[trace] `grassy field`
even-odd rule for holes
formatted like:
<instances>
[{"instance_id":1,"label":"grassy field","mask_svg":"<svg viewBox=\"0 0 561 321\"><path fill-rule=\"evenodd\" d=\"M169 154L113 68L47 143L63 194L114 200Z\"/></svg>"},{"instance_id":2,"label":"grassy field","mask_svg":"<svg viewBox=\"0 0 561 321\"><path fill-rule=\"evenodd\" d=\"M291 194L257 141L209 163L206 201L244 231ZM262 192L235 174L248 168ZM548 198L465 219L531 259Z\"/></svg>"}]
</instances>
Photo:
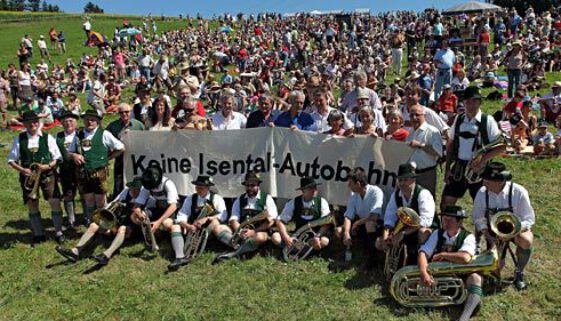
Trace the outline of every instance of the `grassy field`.
<instances>
[{"instance_id":1,"label":"grassy field","mask_svg":"<svg viewBox=\"0 0 561 321\"><path fill-rule=\"evenodd\" d=\"M16 173L4 163L0 168L1 195L0 200L0 320L310 320L447 320L459 317L460 308L438 309L404 309L395 304L389 296L381 273L367 273L359 268L361 253L355 253L356 264L347 269L333 269L333 263L319 258L293 264L286 264L273 257L259 256L245 262L231 261L215 267L210 264L214 255L212 251L176 273L165 272L171 253L168 242L164 242L160 256L150 256L142 252L143 245L125 243L119 254L103 269L95 271L93 260L84 260L69 266L54 250L56 244L52 240L32 249L29 245L30 234L26 209L22 203ZM521 294L510 287L499 293L489 293L476 320L559 320L561 315L561 232L558 184L561 180L561 165L559 160L531 160L503 159L514 174L514 179L528 188L537 215L535 252L527 274L530 288ZM62 56L54 55L55 62L63 63L68 56L77 59L84 52L95 53L94 49L82 47L84 36L79 15L64 15L59 19L51 17L22 22L10 22L10 14L1 13L0 39L4 42L0 48L0 66L4 67L10 62L17 62L15 54L20 38L27 32L35 40L52 26L67 33L68 55ZM93 30L112 35L114 26L122 22L122 17L104 18L94 17ZM15 132L1 132L0 142L9 145L0 149L0 158L5 159ZM159 30L182 27L180 22L158 22ZM52 235L49 211L42 202L44 224ZM485 110L490 111L499 108L500 103L485 103ZM470 202L466 197L461 204L471 209ZM548 75L548 80L561 79L560 75ZM130 17L134 24L140 22L139 18ZM104 246L98 246L94 253L99 253ZM75 238L66 243L74 244Z\"/></svg>"}]
</instances>

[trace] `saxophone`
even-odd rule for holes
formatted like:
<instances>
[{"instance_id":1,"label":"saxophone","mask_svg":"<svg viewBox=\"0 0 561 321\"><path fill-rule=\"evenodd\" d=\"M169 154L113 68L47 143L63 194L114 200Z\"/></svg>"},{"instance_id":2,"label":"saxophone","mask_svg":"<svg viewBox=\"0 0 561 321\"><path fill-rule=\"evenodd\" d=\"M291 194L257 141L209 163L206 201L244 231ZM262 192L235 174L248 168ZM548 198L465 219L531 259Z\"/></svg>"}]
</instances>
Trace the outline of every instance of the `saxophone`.
<instances>
[{"instance_id":1,"label":"saxophone","mask_svg":"<svg viewBox=\"0 0 561 321\"><path fill-rule=\"evenodd\" d=\"M384 274L390 279L397 270L406 264L408 256L406 244L402 241L399 246L391 246L385 252ZM420 225L420 218L417 212L410 208L404 207L397 208L398 221L391 234L395 235L400 232L405 228L412 227L418 228Z\"/></svg>"},{"instance_id":2,"label":"saxophone","mask_svg":"<svg viewBox=\"0 0 561 321\"><path fill-rule=\"evenodd\" d=\"M185 257L191 259L200 256L205 250L209 234L207 227L202 227L196 231L192 232L188 232L185 241L184 249ZM205 202L196 220L217 214L217 212L214 208L210 202Z\"/></svg>"},{"instance_id":3,"label":"saxophone","mask_svg":"<svg viewBox=\"0 0 561 321\"><path fill-rule=\"evenodd\" d=\"M39 197L39 188L41 180L41 176L42 172L40 169L39 163L32 163L30 166L31 171L31 175L25 177L24 186L26 190L30 191L28 198L32 200L37 200Z\"/></svg>"},{"instance_id":4,"label":"saxophone","mask_svg":"<svg viewBox=\"0 0 561 321\"><path fill-rule=\"evenodd\" d=\"M429 287L421 283L419 266L415 265L406 266L397 271L393 277L390 284L390 294L399 304L408 307L438 307L463 304L467 297L467 289L465 285L464 278L473 273L477 273L483 276L498 280L499 263L497 251L494 249L475 257L469 264L457 264L446 262L437 262L429 263L428 267L428 271L435 281L434 285Z\"/></svg>"},{"instance_id":5,"label":"saxophone","mask_svg":"<svg viewBox=\"0 0 561 321\"><path fill-rule=\"evenodd\" d=\"M309 245L309 241L320 235L312 230L315 228L330 224L335 225L336 221L334 215L328 215L307 223L298 229L291 237L295 239L291 247L285 247L283 250L283 256L285 261L292 260L303 260L310 254L313 249L313 247Z\"/></svg>"},{"instance_id":6,"label":"saxophone","mask_svg":"<svg viewBox=\"0 0 561 321\"><path fill-rule=\"evenodd\" d=\"M238 227L233 235L231 243L234 248L236 249L240 246L242 242L241 237L242 232L248 230L255 229L255 224L262 221L267 220L269 216L267 210L265 210L260 213L246 220L242 223Z\"/></svg>"}]
</instances>

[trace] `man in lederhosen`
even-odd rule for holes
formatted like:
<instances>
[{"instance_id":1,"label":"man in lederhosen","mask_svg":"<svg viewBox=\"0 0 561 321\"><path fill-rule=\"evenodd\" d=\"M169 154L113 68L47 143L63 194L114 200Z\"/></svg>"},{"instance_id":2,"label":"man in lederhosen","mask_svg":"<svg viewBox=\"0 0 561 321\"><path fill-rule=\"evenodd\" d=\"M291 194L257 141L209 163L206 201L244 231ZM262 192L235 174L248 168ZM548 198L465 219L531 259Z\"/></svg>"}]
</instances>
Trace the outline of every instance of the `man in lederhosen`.
<instances>
[{"instance_id":1,"label":"man in lederhosen","mask_svg":"<svg viewBox=\"0 0 561 321\"><path fill-rule=\"evenodd\" d=\"M125 148L124 144L117 139L108 131L100 127L102 117L94 110L88 110L82 116L84 123L84 128L78 131L74 140L68 148L68 155L78 167L79 190L84 199L85 205L86 226L91 222L91 215L96 208L101 208L105 206L107 192L108 170L109 161L120 155L124 152Z\"/></svg>"},{"instance_id":2,"label":"man in lederhosen","mask_svg":"<svg viewBox=\"0 0 561 321\"><path fill-rule=\"evenodd\" d=\"M246 192L235 200L229 220L231 231L237 231L242 223L266 210L268 214L267 219L256 223L254 229L242 229L239 236L241 243L235 251L217 256L214 263L218 263L225 260L240 256L244 254L253 252L258 249L260 245L266 243L269 239L269 231L278 215L276 204L270 195L259 188L262 181L259 174L255 172L250 172L246 174L243 184L245 187ZM218 237L224 244L228 237L232 239L231 233L224 229L218 231ZM232 245L237 247L237 244Z\"/></svg>"},{"instance_id":3,"label":"man in lederhosen","mask_svg":"<svg viewBox=\"0 0 561 321\"><path fill-rule=\"evenodd\" d=\"M79 116L69 111L65 111L60 118L64 130L56 134L56 142L62 155L62 161L59 165L59 174L58 176L61 184L64 206L68 219L70 228L74 228L76 220L75 217L75 205L74 201L77 189L78 180L77 173L77 169L75 163L69 158L67 149L75 139L77 126L77 120Z\"/></svg>"},{"instance_id":4,"label":"man in lederhosen","mask_svg":"<svg viewBox=\"0 0 561 321\"><path fill-rule=\"evenodd\" d=\"M482 175L484 185L478 192L475 198L472 216L477 231L485 236L489 246L494 246L497 241L497 236L490 229L490 221L491 217L499 212L509 212L518 217L521 223L521 232L514 237L513 241L517 246L516 250L517 264L515 274L515 286L519 291L527 287L524 281L524 270L529 262L531 256L533 244L533 234L531 229L535 221L535 214L531 204L528 192L524 187L511 181L512 176L503 163L497 162L491 162L486 167Z\"/></svg>"},{"instance_id":5,"label":"man in lederhosen","mask_svg":"<svg viewBox=\"0 0 561 321\"><path fill-rule=\"evenodd\" d=\"M27 130L14 138L12 148L8 158L8 164L20 173L19 179L22 190L23 202L27 205L33 237L32 238L32 245L45 241L46 239L41 221L41 215L39 211L39 189L41 190L44 200L49 202L52 212L53 223L55 230L55 238L58 244L64 242L64 237L62 229L62 212L60 206L60 194L55 173L55 168L62 157L54 139L51 135L41 132L40 127L40 117L31 110L22 114L22 120ZM35 181L28 180L28 177L36 176L38 180L38 189L34 192Z\"/></svg>"},{"instance_id":6,"label":"man in lederhosen","mask_svg":"<svg viewBox=\"0 0 561 321\"><path fill-rule=\"evenodd\" d=\"M328 202L322 197L318 195L317 183L313 177L303 177L300 182L300 187L301 195L287 202L281 214L276 221L276 225L278 232L273 233L271 240L276 246L283 247L285 246L290 247L293 245L294 239L288 234L286 225L291 221L295 221L295 231L301 227L310 222L326 216L330 214L330 210ZM329 240L326 234L331 226L328 225L320 227L318 235L309 241L314 250L320 250L328 246Z\"/></svg>"},{"instance_id":7,"label":"man in lederhosen","mask_svg":"<svg viewBox=\"0 0 561 321\"><path fill-rule=\"evenodd\" d=\"M96 233L108 235L115 235L110 247L100 254L91 257L101 265L107 265L112 256L121 246L126 238L132 237L134 226L131 220L132 209L135 203L135 199L139 194L142 187L142 181L140 177L135 177L132 181L126 184L127 187L118 195L114 201L123 203L125 207L120 213L117 219L117 226L113 229L106 229L94 222L90 223L86 231L81 237L77 244L73 248L69 249L61 247L56 247L57 252L72 262L77 262L80 258L81 251L92 239Z\"/></svg>"}]
</instances>

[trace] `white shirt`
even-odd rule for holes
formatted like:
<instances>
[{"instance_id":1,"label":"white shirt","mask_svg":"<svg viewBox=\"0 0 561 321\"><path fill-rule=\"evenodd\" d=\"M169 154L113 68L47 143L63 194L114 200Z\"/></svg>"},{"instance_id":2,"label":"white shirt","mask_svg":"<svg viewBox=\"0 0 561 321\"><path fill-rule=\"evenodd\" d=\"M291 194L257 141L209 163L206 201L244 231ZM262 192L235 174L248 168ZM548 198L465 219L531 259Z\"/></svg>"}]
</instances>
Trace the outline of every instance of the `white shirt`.
<instances>
[{"instance_id":1,"label":"white shirt","mask_svg":"<svg viewBox=\"0 0 561 321\"><path fill-rule=\"evenodd\" d=\"M112 135L108 130L103 130L102 142L107 148L111 150L122 150L125 148L124 144ZM68 152L76 153L79 142L78 135L75 135L73 142L68 147ZM97 126L92 132L88 131L84 128L84 140L93 140L93 137L99 128Z\"/></svg>"},{"instance_id":2,"label":"white shirt","mask_svg":"<svg viewBox=\"0 0 561 321\"><path fill-rule=\"evenodd\" d=\"M436 208L434 199L429 190L423 189L419 194L417 201L418 201L418 207L420 219L420 227L429 227L432 225ZM406 200L401 191L396 189L391 195L385 210L384 221L384 225L393 228L398 221L397 212L398 207L395 201L395 193L398 192L398 196L402 199L402 205L409 208L412 200Z\"/></svg>"},{"instance_id":3,"label":"white shirt","mask_svg":"<svg viewBox=\"0 0 561 321\"><path fill-rule=\"evenodd\" d=\"M357 97L358 95L358 88L356 88L350 92L344 97L340 107L344 112L350 112L352 107L356 106ZM375 110L381 111L383 107L379 98L376 92L369 88L362 88L366 90L369 96L369 105Z\"/></svg>"},{"instance_id":4,"label":"white shirt","mask_svg":"<svg viewBox=\"0 0 561 321\"><path fill-rule=\"evenodd\" d=\"M147 201L152 197L157 201L167 201L168 205L177 203L179 198L176 186L173 181L163 175L162 181L157 187L151 190L146 189L142 187L140 192L137 198L136 197L135 203L143 205L147 204ZM161 194L163 195L156 195Z\"/></svg>"},{"instance_id":5,"label":"white shirt","mask_svg":"<svg viewBox=\"0 0 561 321\"><path fill-rule=\"evenodd\" d=\"M49 151L51 155L52 160L61 160L62 156L54 138L50 135L45 133L39 132L38 134L32 137L28 132L27 134L28 140L28 144L27 149L35 148L39 148L39 140L42 135L47 135L47 142ZM8 164L12 162L16 162L20 161L20 156L19 152L20 148L19 135L17 135L13 141L12 148L7 158Z\"/></svg>"},{"instance_id":6,"label":"white shirt","mask_svg":"<svg viewBox=\"0 0 561 321\"><path fill-rule=\"evenodd\" d=\"M47 49L47 45L45 41L46 40L38 40L37 43L38 43L38 47L41 49Z\"/></svg>"},{"instance_id":7,"label":"white shirt","mask_svg":"<svg viewBox=\"0 0 561 321\"><path fill-rule=\"evenodd\" d=\"M458 159L468 161L472 159L473 153L473 145L475 141L474 137L468 139L460 137L459 142ZM482 114L480 110L473 119L469 120L466 114L463 121L460 125L460 132L470 132L473 134L478 134L479 132L477 123L480 123ZM499 138L501 133L495 119L489 115L487 117L487 130L489 142L492 142ZM455 119L453 124L449 130L449 139L453 141L456 133L455 132L456 124L459 114ZM483 144L481 140L479 144Z\"/></svg>"},{"instance_id":8,"label":"white shirt","mask_svg":"<svg viewBox=\"0 0 561 321\"><path fill-rule=\"evenodd\" d=\"M490 209L505 209L509 207L509 195L510 187L512 184L512 202L513 214L517 216L520 219L522 228L524 230L530 229L535 222L535 214L530 201L528 191L522 186L518 184L510 182L506 182L505 186L500 193L496 194L490 191L489 192L489 203L488 205ZM487 189L483 186L478 191L475 198L472 215L472 219L478 231L488 228L488 223L485 216L486 204L486 200L485 196Z\"/></svg>"},{"instance_id":9,"label":"white shirt","mask_svg":"<svg viewBox=\"0 0 561 321\"><path fill-rule=\"evenodd\" d=\"M425 122L430 125L434 127L442 133L446 131L450 128L444 120L433 110L425 106L423 106L425 113ZM400 111L402 115L405 122L409 122L410 120L409 111L406 105L400 105ZM411 134L413 131L413 127L403 127Z\"/></svg>"},{"instance_id":10,"label":"white shirt","mask_svg":"<svg viewBox=\"0 0 561 321\"><path fill-rule=\"evenodd\" d=\"M217 218L222 223L226 222L228 215L225 203L223 198L219 194L214 194L212 204L214 208L218 213L211 217ZM191 215L191 210L193 195L189 195L184 201L180 210L177 215L176 222L188 222ZM209 192L203 197L197 196L197 207L202 207L205 203L211 199L211 193Z\"/></svg>"},{"instance_id":11,"label":"white shirt","mask_svg":"<svg viewBox=\"0 0 561 321\"><path fill-rule=\"evenodd\" d=\"M83 26L84 30L89 31L91 30L91 23L89 21L85 21L87 22L83 23Z\"/></svg>"},{"instance_id":12,"label":"white shirt","mask_svg":"<svg viewBox=\"0 0 561 321\"><path fill-rule=\"evenodd\" d=\"M352 192L350 196L347 204L347 208L344 216L348 218L352 221L357 216L360 218L366 218L373 214L382 215L382 207L384 199L384 195L382 190L378 187L373 185L367 185L366 190L364 197L361 197L360 194Z\"/></svg>"},{"instance_id":13,"label":"white shirt","mask_svg":"<svg viewBox=\"0 0 561 321\"><path fill-rule=\"evenodd\" d=\"M321 133L331 130L331 126L329 124L328 120L329 114L336 108L328 107L328 113L322 114L314 107L307 111L311 115L314 122L312 126L312 130ZM343 114L343 128L348 129L353 127L353 123L349 120L346 114Z\"/></svg>"},{"instance_id":14,"label":"white shirt","mask_svg":"<svg viewBox=\"0 0 561 321\"><path fill-rule=\"evenodd\" d=\"M265 210L267 210L270 219L276 219L278 216L278 211L275 203L271 196L267 193L267 198L265 204ZM232 207L232 212L229 221L235 220L238 221L240 220L240 201L241 197L245 197L247 195L245 194L236 199ZM247 205L246 205L245 209L249 209L253 210L257 208L256 207L257 202L260 198L261 191L259 191L255 197L251 198L248 197Z\"/></svg>"},{"instance_id":15,"label":"white shirt","mask_svg":"<svg viewBox=\"0 0 561 321\"><path fill-rule=\"evenodd\" d=\"M164 62L159 61L154 65L152 73L156 76L161 76L159 77L163 80L165 80L168 78L169 66L168 61L164 61Z\"/></svg>"},{"instance_id":16,"label":"white shirt","mask_svg":"<svg viewBox=\"0 0 561 321\"><path fill-rule=\"evenodd\" d=\"M419 252L424 252L428 258L432 257L436 248L438 241L438 236L439 230L435 230L431 235L427 241L420 247ZM473 256L475 255L476 245L476 240L474 235L470 233L465 239L458 252L465 252ZM454 245L459 234L461 230L460 228L457 233L453 236L449 236L447 232L442 233L445 240L443 245Z\"/></svg>"},{"instance_id":17,"label":"white shirt","mask_svg":"<svg viewBox=\"0 0 561 321\"><path fill-rule=\"evenodd\" d=\"M386 130L386 123L384 118L382 112L376 109L373 110L375 116L374 123L374 125L378 128L380 128L384 133ZM356 113L350 113L352 114L347 113L346 118L350 120L350 122L354 125L350 127L360 128L362 124L358 119L358 112L354 112Z\"/></svg>"},{"instance_id":18,"label":"white shirt","mask_svg":"<svg viewBox=\"0 0 561 321\"><path fill-rule=\"evenodd\" d=\"M246 128L247 119L244 115L238 112L232 111L231 115L226 119L223 114L220 110L211 117L213 130L228 130Z\"/></svg>"},{"instance_id":19,"label":"white shirt","mask_svg":"<svg viewBox=\"0 0 561 321\"><path fill-rule=\"evenodd\" d=\"M292 219L294 214L295 204L295 199L291 199L291 200L287 202L279 218L282 221L287 225ZM322 196L321 198L320 213L320 217L324 217L330 214L329 204ZM314 208L316 205L313 199L309 201L305 201L302 197L302 201L303 205L302 208L307 209ZM313 219L313 216L302 216L303 220L309 221Z\"/></svg>"},{"instance_id":20,"label":"white shirt","mask_svg":"<svg viewBox=\"0 0 561 321\"><path fill-rule=\"evenodd\" d=\"M95 80L92 87L88 93L87 102L88 104L92 104L95 102L100 101L103 99L97 96L103 97L105 96L105 88L102 83L98 80ZM94 92L98 94L96 96Z\"/></svg>"},{"instance_id":21,"label":"white shirt","mask_svg":"<svg viewBox=\"0 0 561 321\"><path fill-rule=\"evenodd\" d=\"M443 148L442 137L438 129L424 122L420 127L412 132L407 138L407 142L410 142L414 140L427 145L427 147L430 147L441 157L443 153ZM420 170L436 166L438 158L435 158L420 148L414 148L414 152L411 156L410 161L415 163L418 169Z\"/></svg>"}]
</instances>

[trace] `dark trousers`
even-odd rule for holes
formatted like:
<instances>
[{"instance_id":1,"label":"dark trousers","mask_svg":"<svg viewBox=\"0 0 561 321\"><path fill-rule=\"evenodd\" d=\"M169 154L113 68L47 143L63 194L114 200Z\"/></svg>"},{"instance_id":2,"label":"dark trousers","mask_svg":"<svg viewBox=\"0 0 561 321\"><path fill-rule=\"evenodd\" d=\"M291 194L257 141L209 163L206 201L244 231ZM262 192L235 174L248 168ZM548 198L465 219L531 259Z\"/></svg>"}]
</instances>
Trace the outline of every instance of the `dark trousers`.
<instances>
[{"instance_id":1,"label":"dark trousers","mask_svg":"<svg viewBox=\"0 0 561 321\"><path fill-rule=\"evenodd\" d=\"M507 69L508 79L508 97L512 99L514 92L520 83L521 75L521 70L519 69L509 69L508 71Z\"/></svg>"}]
</instances>

